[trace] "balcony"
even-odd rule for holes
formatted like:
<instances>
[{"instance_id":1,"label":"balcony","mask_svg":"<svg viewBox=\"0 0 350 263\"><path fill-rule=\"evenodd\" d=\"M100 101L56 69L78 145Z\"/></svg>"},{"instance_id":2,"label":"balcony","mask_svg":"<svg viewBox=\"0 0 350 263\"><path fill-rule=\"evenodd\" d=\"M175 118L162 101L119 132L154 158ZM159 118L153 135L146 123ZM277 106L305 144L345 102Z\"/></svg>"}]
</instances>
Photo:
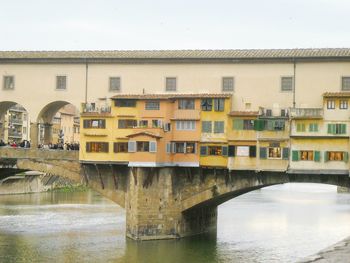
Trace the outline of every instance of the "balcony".
<instances>
[{"instance_id":1,"label":"balcony","mask_svg":"<svg viewBox=\"0 0 350 263\"><path fill-rule=\"evenodd\" d=\"M82 102L81 107L82 116L101 115L106 115L106 116L110 115L111 111L111 106L109 105L103 104L105 105L101 105L94 103L83 103Z\"/></svg>"},{"instance_id":2,"label":"balcony","mask_svg":"<svg viewBox=\"0 0 350 263\"><path fill-rule=\"evenodd\" d=\"M321 108L291 108L290 111L291 118L296 119L322 119L323 117L323 109Z\"/></svg>"}]
</instances>

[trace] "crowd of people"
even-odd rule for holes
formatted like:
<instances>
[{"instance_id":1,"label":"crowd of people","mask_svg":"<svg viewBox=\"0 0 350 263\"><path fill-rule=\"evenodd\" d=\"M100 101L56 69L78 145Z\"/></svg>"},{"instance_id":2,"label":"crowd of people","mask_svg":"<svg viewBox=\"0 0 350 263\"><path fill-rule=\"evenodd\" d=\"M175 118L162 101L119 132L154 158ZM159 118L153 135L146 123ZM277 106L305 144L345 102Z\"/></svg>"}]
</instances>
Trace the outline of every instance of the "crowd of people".
<instances>
[{"instance_id":1,"label":"crowd of people","mask_svg":"<svg viewBox=\"0 0 350 263\"><path fill-rule=\"evenodd\" d=\"M78 151L80 146L79 143L58 143L54 144L51 143L47 144L40 144L39 143L38 148L42 149L59 150L69 150L69 151L73 150ZM30 148L31 146L30 142L28 140L24 140L20 143L18 143L14 141L6 143L1 139L0 142L0 147L4 147L4 146L16 148Z\"/></svg>"}]
</instances>

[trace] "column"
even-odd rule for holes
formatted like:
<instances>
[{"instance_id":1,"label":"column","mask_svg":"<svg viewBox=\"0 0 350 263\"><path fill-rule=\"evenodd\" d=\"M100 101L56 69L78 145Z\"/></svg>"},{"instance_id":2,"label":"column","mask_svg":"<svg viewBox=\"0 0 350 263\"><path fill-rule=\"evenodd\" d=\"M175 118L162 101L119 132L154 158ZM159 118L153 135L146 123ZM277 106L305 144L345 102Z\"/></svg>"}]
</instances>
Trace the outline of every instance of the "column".
<instances>
[{"instance_id":1,"label":"column","mask_svg":"<svg viewBox=\"0 0 350 263\"><path fill-rule=\"evenodd\" d=\"M30 138L31 148L37 148L38 146L39 130L38 123L34 122L35 123L30 123Z\"/></svg>"},{"instance_id":2,"label":"column","mask_svg":"<svg viewBox=\"0 0 350 263\"><path fill-rule=\"evenodd\" d=\"M44 126L44 144L45 144L48 145L46 144L52 143L53 138L52 133L52 124L48 123L45 123Z\"/></svg>"}]
</instances>

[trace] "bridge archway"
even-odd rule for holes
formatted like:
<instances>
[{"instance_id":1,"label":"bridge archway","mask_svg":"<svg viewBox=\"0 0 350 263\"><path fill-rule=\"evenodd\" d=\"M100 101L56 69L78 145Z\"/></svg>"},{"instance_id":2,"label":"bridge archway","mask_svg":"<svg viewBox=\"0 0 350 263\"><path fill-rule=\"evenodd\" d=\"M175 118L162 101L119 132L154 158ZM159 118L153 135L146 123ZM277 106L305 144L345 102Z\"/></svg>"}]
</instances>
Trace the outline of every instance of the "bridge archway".
<instances>
[{"instance_id":1,"label":"bridge archway","mask_svg":"<svg viewBox=\"0 0 350 263\"><path fill-rule=\"evenodd\" d=\"M20 143L24 140L30 140L30 118L29 113L26 108L22 105L14 101L0 101L0 140L6 143L16 143L16 144Z\"/></svg>"},{"instance_id":2,"label":"bridge archway","mask_svg":"<svg viewBox=\"0 0 350 263\"><path fill-rule=\"evenodd\" d=\"M37 138L37 142L41 144L72 142L79 142L79 138L77 134L79 130L79 111L77 106L70 102L66 101L53 101L44 106L39 113L36 120L35 127L36 134L33 134L33 137Z\"/></svg>"}]
</instances>

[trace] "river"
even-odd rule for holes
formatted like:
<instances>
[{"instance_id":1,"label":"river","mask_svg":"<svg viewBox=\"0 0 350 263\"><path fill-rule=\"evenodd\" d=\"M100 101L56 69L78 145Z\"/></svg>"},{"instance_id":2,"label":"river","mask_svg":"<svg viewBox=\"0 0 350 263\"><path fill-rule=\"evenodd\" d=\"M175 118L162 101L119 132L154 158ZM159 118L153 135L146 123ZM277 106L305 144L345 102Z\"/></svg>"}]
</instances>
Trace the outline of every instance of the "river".
<instances>
[{"instance_id":1,"label":"river","mask_svg":"<svg viewBox=\"0 0 350 263\"><path fill-rule=\"evenodd\" d=\"M162 241L134 242L125 238L125 213L123 209L92 191L69 193L50 193L0 196L0 262L125 262L129 263L144 262L224 262L292 262L314 253L350 235L350 194L337 194L335 187L322 185L302 184L287 184L258 190L238 197L220 206L218 212L218 230L216 235L205 235L178 240Z\"/></svg>"}]
</instances>

